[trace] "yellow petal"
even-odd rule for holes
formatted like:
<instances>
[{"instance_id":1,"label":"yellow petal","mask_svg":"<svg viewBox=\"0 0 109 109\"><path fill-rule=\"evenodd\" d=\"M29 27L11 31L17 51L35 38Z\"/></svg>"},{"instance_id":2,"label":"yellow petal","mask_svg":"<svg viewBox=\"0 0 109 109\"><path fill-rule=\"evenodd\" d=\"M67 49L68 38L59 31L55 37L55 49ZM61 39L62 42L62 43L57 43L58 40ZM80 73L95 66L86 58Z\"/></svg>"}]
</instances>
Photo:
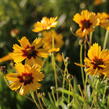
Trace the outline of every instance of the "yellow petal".
<instances>
[{"instance_id":1,"label":"yellow petal","mask_svg":"<svg viewBox=\"0 0 109 109\"><path fill-rule=\"evenodd\" d=\"M12 52L11 57L14 61L16 63L22 62L26 57L24 55L23 57L21 53L13 53Z\"/></svg>"},{"instance_id":2,"label":"yellow petal","mask_svg":"<svg viewBox=\"0 0 109 109\"><path fill-rule=\"evenodd\" d=\"M19 63L15 65L15 68L19 74L20 73L25 72L25 69L23 64Z\"/></svg>"},{"instance_id":3,"label":"yellow petal","mask_svg":"<svg viewBox=\"0 0 109 109\"><path fill-rule=\"evenodd\" d=\"M92 61L93 57L99 57L101 51L101 47L96 43L92 45L88 52L88 56Z\"/></svg>"},{"instance_id":4,"label":"yellow petal","mask_svg":"<svg viewBox=\"0 0 109 109\"><path fill-rule=\"evenodd\" d=\"M40 57L48 58L46 57L48 57L48 53L47 50L43 49L39 49L36 51L38 51L37 55Z\"/></svg>"},{"instance_id":5,"label":"yellow petal","mask_svg":"<svg viewBox=\"0 0 109 109\"><path fill-rule=\"evenodd\" d=\"M38 65L43 66L43 62L39 57L35 57L37 58L26 59L26 64L30 64L28 65L33 66L34 64L34 66L38 64Z\"/></svg>"},{"instance_id":6,"label":"yellow petal","mask_svg":"<svg viewBox=\"0 0 109 109\"><path fill-rule=\"evenodd\" d=\"M10 74L6 74L6 76L5 76L7 80L14 81L18 80L17 79L18 74L19 75L18 73L8 73Z\"/></svg>"},{"instance_id":7,"label":"yellow petal","mask_svg":"<svg viewBox=\"0 0 109 109\"><path fill-rule=\"evenodd\" d=\"M16 82L11 83L9 87L13 90L16 90L14 91L18 90L21 86L21 82L20 84L17 80Z\"/></svg>"},{"instance_id":8,"label":"yellow petal","mask_svg":"<svg viewBox=\"0 0 109 109\"><path fill-rule=\"evenodd\" d=\"M0 57L0 62L4 62L10 60L12 60L11 55L10 57L11 53L9 53L9 54L1 58Z\"/></svg>"},{"instance_id":9,"label":"yellow petal","mask_svg":"<svg viewBox=\"0 0 109 109\"><path fill-rule=\"evenodd\" d=\"M24 48L31 45L27 38L24 36L23 36L21 40L19 40L20 43L23 48L24 46Z\"/></svg>"},{"instance_id":10,"label":"yellow petal","mask_svg":"<svg viewBox=\"0 0 109 109\"><path fill-rule=\"evenodd\" d=\"M36 49L42 46L43 45L42 38L37 38L33 41L32 45L34 45Z\"/></svg>"},{"instance_id":11,"label":"yellow petal","mask_svg":"<svg viewBox=\"0 0 109 109\"><path fill-rule=\"evenodd\" d=\"M73 63L76 65L81 67L85 67L87 66L77 63Z\"/></svg>"},{"instance_id":12,"label":"yellow petal","mask_svg":"<svg viewBox=\"0 0 109 109\"><path fill-rule=\"evenodd\" d=\"M13 47L14 50L18 50L18 51L22 49L18 44L14 44Z\"/></svg>"},{"instance_id":13,"label":"yellow petal","mask_svg":"<svg viewBox=\"0 0 109 109\"><path fill-rule=\"evenodd\" d=\"M53 48L48 51L50 53L57 52L61 49L59 48Z\"/></svg>"}]
</instances>

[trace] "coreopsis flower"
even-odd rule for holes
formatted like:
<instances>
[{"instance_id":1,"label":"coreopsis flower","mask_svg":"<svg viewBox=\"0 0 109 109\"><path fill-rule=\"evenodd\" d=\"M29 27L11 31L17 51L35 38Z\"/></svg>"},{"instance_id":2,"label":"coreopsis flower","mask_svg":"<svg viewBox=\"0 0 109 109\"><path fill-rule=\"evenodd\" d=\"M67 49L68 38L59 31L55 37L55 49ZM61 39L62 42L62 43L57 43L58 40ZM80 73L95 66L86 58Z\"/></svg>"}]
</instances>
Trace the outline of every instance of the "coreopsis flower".
<instances>
[{"instance_id":1,"label":"coreopsis flower","mask_svg":"<svg viewBox=\"0 0 109 109\"><path fill-rule=\"evenodd\" d=\"M78 13L74 16L73 20L78 24L79 24L79 28L80 27L76 32L76 35L80 37L80 38L84 38L84 36L87 36L90 32L94 31L94 28L99 24L99 20L94 12L90 12L87 10L83 10L80 14Z\"/></svg>"},{"instance_id":2,"label":"coreopsis flower","mask_svg":"<svg viewBox=\"0 0 109 109\"><path fill-rule=\"evenodd\" d=\"M57 17L53 17L47 18L48 17L43 17L40 23L39 21L34 24L34 29L31 31L36 32L38 32L51 29L51 28L56 27L57 23L56 19L57 21Z\"/></svg>"},{"instance_id":3,"label":"coreopsis flower","mask_svg":"<svg viewBox=\"0 0 109 109\"><path fill-rule=\"evenodd\" d=\"M59 52L58 54L57 52L56 59L58 62L62 62L63 60L62 56Z\"/></svg>"},{"instance_id":4,"label":"coreopsis flower","mask_svg":"<svg viewBox=\"0 0 109 109\"><path fill-rule=\"evenodd\" d=\"M102 13L97 13L97 17L101 20L100 21L99 25L104 28L108 30L109 30L109 14L108 14L104 12Z\"/></svg>"},{"instance_id":5,"label":"coreopsis flower","mask_svg":"<svg viewBox=\"0 0 109 109\"><path fill-rule=\"evenodd\" d=\"M96 43L92 45L88 51L88 58L87 56L84 60L86 69L85 70L88 74L95 75L108 75L109 77L108 72L109 74L109 51L107 50L103 50L105 49L101 50L101 47Z\"/></svg>"},{"instance_id":6,"label":"coreopsis flower","mask_svg":"<svg viewBox=\"0 0 109 109\"><path fill-rule=\"evenodd\" d=\"M43 32L43 42L44 42L44 45L43 46L45 49L54 49L54 48L61 48L64 43L63 41L63 37L62 34L58 34L58 33L56 33L55 31ZM53 47L54 44L54 47ZM53 44L53 43L55 43ZM54 42L53 42L54 41Z\"/></svg>"},{"instance_id":7,"label":"coreopsis flower","mask_svg":"<svg viewBox=\"0 0 109 109\"><path fill-rule=\"evenodd\" d=\"M13 47L13 52L11 56L13 58L14 62L18 63L24 61L25 59L26 63L31 64L37 64L42 65L43 62L42 61L41 57L45 58L49 55L48 54L47 50L46 50L42 48L41 49L42 45L43 45L42 40L41 38L35 39L31 45L30 43L26 37L22 37L20 41L19 39L20 47L18 44L14 44Z\"/></svg>"},{"instance_id":8,"label":"coreopsis flower","mask_svg":"<svg viewBox=\"0 0 109 109\"><path fill-rule=\"evenodd\" d=\"M99 5L105 2L105 0L94 0L94 5Z\"/></svg>"},{"instance_id":9,"label":"coreopsis flower","mask_svg":"<svg viewBox=\"0 0 109 109\"><path fill-rule=\"evenodd\" d=\"M9 73L6 75L6 79L7 79L9 83L9 87L13 90L19 92L20 95L24 95L36 90L40 88L41 86L41 84L39 82L43 80L44 76L45 75L41 72L40 71L40 67L36 66L38 67L32 67L27 64L24 65L20 63L15 65L15 70L16 68L17 73Z\"/></svg>"}]
</instances>

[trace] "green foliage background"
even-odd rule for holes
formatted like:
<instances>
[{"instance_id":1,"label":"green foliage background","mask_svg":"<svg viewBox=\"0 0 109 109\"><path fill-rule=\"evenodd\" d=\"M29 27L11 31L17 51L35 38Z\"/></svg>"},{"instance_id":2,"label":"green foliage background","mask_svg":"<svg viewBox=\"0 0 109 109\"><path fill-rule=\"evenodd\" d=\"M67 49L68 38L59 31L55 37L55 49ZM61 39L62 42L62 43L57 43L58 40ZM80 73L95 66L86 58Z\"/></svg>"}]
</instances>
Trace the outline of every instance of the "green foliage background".
<instances>
[{"instance_id":1,"label":"green foliage background","mask_svg":"<svg viewBox=\"0 0 109 109\"><path fill-rule=\"evenodd\" d=\"M79 68L73 65L73 62L79 62L79 39L75 37L72 33L73 32L77 29L77 25L72 21L72 17L75 13L79 12L83 9L87 9L91 11L98 12L108 12L109 14L109 1L106 2L100 5L96 6L93 5L93 0L0 0L0 57L1 57L12 51L12 45L17 42L17 39L19 39L23 36L26 36L32 41L36 36L37 38L38 34L32 32L32 27L34 23L35 22L39 20L44 16L50 17L51 16L57 16L60 20L60 26L56 28L58 32L63 34L64 36L65 44L63 48L62 47L62 52L64 52L64 54L70 58L69 71L73 74L81 81L81 78L78 73L80 70ZM14 92L13 92L7 87L5 82L4 82L2 77L0 77L0 109L24 109L29 108L27 109L32 109L35 107L32 102L27 99L24 97L18 95ZM94 37L93 41L97 41L98 42L102 45L102 44L104 37L103 37L105 30L102 29L98 27L94 33ZM47 77L44 84L45 88L44 87L45 92L49 91L49 87L52 83L53 84L51 79L50 79L53 75L49 74L50 70L47 70L51 67L50 66L48 61L46 69ZM11 29L12 31L14 29L18 29L21 31L20 32L17 36L13 37L10 33ZM4 63L1 63L1 65L6 65L8 69L10 69L9 64L8 62ZM109 44L108 42L108 46L109 48ZM64 20L63 22L61 21Z\"/></svg>"}]
</instances>

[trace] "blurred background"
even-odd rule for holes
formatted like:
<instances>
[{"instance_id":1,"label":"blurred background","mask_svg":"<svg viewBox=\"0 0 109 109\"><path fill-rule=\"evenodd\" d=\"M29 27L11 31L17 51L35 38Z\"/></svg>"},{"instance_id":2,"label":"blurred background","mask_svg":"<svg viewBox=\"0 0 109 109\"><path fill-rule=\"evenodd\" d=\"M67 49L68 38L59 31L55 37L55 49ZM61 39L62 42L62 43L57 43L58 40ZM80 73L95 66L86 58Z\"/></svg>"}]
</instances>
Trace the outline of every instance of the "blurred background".
<instances>
[{"instance_id":1,"label":"blurred background","mask_svg":"<svg viewBox=\"0 0 109 109\"><path fill-rule=\"evenodd\" d=\"M36 21L40 21L44 16L51 17L53 17L58 16L59 24L57 28L56 29L57 32L62 34L64 38L63 39L65 43L61 50L65 55L65 56L69 57L69 72L72 74L81 82L81 77L79 76L80 72L80 68L74 65L73 63L75 62L79 62L79 39L73 35L78 27L78 25L74 23L72 19L74 14L80 12L84 9L88 9L89 11L100 12L105 12L109 13L109 0L0 0L0 57L2 57L12 51L12 47L14 43L18 43L16 39L20 39L23 36L27 36L31 42L32 41L40 34L34 33L32 31L33 25ZM35 107L32 102L27 99L24 97L18 95L14 92L13 92L7 87L5 82L4 82L2 76L0 79L0 109L26 109L26 108L30 109L34 109ZM50 74L49 64L50 64L48 61L45 72L47 74L47 78L46 78L44 83L43 83L45 86L42 91L46 91L45 92L49 91L50 86L54 84L53 80L49 79L54 75ZM105 30L98 27L97 27L94 33L93 42L97 42L102 45L102 44L104 37ZM8 61L3 63L0 63L1 66L6 66L11 72L11 68ZM109 47L109 42L108 45Z\"/></svg>"}]
</instances>

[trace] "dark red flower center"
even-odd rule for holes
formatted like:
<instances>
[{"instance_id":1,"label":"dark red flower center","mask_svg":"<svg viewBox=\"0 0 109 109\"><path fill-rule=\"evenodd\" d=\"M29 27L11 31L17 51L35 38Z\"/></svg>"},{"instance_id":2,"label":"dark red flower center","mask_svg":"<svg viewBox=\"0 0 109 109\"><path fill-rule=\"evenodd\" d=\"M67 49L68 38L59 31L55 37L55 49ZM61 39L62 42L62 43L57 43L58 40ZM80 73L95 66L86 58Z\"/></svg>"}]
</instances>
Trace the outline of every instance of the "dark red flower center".
<instances>
[{"instance_id":1,"label":"dark red flower center","mask_svg":"<svg viewBox=\"0 0 109 109\"><path fill-rule=\"evenodd\" d=\"M98 68L99 70L104 68L99 65L104 65L103 59L99 59L95 57L91 63L93 64L93 68L95 69Z\"/></svg>"},{"instance_id":2,"label":"dark red flower center","mask_svg":"<svg viewBox=\"0 0 109 109\"><path fill-rule=\"evenodd\" d=\"M23 53L23 56L25 56L29 59L31 59L33 57L34 59L37 55L37 51L35 50L35 46L27 46L23 51L22 49Z\"/></svg>"},{"instance_id":3,"label":"dark red flower center","mask_svg":"<svg viewBox=\"0 0 109 109\"><path fill-rule=\"evenodd\" d=\"M90 28L90 26L93 24L89 21L91 20L83 20L81 21L82 25L82 30Z\"/></svg>"},{"instance_id":4,"label":"dark red flower center","mask_svg":"<svg viewBox=\"0 0 109 109\"><path fill-rule=\"evenodd\" d=\"M26 85L32 83L33 81L32 73L22 73L22 75L18 76L20 82L23 83L25 84L23 85Z\"/></svg>"}]
</instances>

